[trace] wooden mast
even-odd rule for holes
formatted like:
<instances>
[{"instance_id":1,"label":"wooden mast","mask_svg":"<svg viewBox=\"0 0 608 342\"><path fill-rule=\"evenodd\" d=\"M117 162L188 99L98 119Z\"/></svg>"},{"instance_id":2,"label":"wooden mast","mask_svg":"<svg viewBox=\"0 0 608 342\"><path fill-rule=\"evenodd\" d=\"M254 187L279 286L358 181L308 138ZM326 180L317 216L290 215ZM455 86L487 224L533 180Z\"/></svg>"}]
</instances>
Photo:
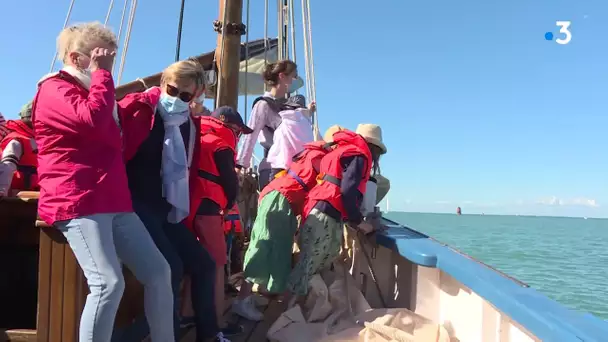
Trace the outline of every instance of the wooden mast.
<instances>
[{"instance_id":1,"label":"wooden mast","mask_svg":"<svg viewBox=\"0 0 608 342\"><path fill-rule=\"evenodd\" d=\"M245 33L245 27L242 23L243 0L220 0L219 18L216 22L216 31L218 31L216 54L218 73L218 85L216 106L229 106L238 110L238 83L241 43L241 35ZM224 28L227 32L221 32Z\"/></svg>"}]
</instances>

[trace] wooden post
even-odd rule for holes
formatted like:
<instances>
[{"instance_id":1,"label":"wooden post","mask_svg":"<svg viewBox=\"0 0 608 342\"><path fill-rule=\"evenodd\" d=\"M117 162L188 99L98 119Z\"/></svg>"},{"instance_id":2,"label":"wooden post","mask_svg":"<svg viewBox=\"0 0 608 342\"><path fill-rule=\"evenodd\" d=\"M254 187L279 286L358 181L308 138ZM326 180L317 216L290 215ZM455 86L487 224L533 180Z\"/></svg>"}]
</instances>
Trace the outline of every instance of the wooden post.
<instances>
[{"instance_id":1,"label":"wooden post","mask_svg":"<svg viewBox=\"0 0 608 342\"><path fill-rule=\"evenodd\" d=\"M218 32L216 55L218 70L217 106L229 106L235 109L238 107L238 82L240 58L240 46L242 30L242 14L243 0L220 0L219 22L221 28L226 28L226 33ZM226 23L222 22L226 19Z\"/></svg>"},{"instance_id":2,"label":"wooden post","mask_svg":"<svg viewBox=\"0 0 608 342\"><path fill-rule=\"evenodd\" d=\"M40 230L39 263L38 308L37 331L37 340L41 342L52 342L56 341L69 342L78 342L78 332L80 318L88 290L84 276L64 236L57 230L41 221L37 221L36 225Z\"/></svg>"}]
</instances>

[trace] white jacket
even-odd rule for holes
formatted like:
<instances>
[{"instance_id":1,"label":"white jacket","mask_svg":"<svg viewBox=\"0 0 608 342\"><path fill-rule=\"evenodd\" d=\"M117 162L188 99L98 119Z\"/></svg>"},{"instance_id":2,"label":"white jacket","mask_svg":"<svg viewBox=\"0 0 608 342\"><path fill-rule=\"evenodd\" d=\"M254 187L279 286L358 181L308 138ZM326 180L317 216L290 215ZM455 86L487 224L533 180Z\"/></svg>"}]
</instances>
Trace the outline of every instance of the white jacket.
<instances>
[{"instance_id":1,"label":"white jacket","mask_svg":"<svg viewBox=\"0 0 608 342\"><path fill-rule=\"evenodd\" d=\"M274 132L274 139L273 144L269 151L267 159L272 168L278 168L287 169L291 164L293 156L303 150L303 145L310 142L314 141L313 131L311 124L309 110L304 108L300 108L295 110L284 110L278 113L282 119L281 123Z\"/></svg>"}]
</instances>

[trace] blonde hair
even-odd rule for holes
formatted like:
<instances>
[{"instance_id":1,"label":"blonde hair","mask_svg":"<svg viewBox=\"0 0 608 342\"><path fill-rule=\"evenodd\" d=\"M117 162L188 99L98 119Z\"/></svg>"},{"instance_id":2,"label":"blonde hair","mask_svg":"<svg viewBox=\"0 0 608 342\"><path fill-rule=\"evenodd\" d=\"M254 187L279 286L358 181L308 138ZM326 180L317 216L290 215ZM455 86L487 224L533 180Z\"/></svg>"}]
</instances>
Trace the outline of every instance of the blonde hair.
<instances>
[{"instance_id":1,"label":"blonde hair","mask_svg":"<svg viewBox=\"0 0 608 342\"><path fill-rule=\"evenodd\" d=\"M186 60L175 62L169 66L162 72L160 84L165 84L170 81L174 81L179 85L184 85L192 83L195 83L197 89L205 88L206 84L205 83L204 70L201 64L196 59L190 58Z\"/></svg>"},{"instance_id":2,"label":"blonde hair","mask_svg":"<svg viewBox=\"0 0 608 342\"><path fill-rule=\"evenodd\" d=\"M69 52L78 51L87 55L95 47L94 44L102 42L115 48L118 47L117 39L113 32L99 22L90 22L88 23L75 24L62 30L57 38L57 45L58 57L65 63L69 56Z\"/></svg>"}]
</instances>

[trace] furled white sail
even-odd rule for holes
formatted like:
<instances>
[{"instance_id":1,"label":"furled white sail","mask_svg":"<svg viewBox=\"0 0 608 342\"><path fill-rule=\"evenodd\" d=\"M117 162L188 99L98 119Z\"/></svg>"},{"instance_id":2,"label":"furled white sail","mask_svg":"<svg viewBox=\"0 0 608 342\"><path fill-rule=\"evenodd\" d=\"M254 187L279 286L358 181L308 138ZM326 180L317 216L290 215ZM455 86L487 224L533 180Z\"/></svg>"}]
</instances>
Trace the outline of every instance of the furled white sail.
<instances>
[{"instance_id":1,"label":"furled white sail","mask_svg":"<svg viewBox=\"0 0 608 342\"><path fill-rule=\"evenodd\" d=\"M269 49L266 55L262 52L249 58L246 73L246 61L241 61L239 69L239 95L262 95L264 92L264 84L262 75L265 65L265 57L267 58L267 62L270 63L276 62L278 58L278 49L276 45ZM298 77L295 81L291 89L293 90L301 88L304 84L303 78Z\"/></svg>"}]
</instances>

